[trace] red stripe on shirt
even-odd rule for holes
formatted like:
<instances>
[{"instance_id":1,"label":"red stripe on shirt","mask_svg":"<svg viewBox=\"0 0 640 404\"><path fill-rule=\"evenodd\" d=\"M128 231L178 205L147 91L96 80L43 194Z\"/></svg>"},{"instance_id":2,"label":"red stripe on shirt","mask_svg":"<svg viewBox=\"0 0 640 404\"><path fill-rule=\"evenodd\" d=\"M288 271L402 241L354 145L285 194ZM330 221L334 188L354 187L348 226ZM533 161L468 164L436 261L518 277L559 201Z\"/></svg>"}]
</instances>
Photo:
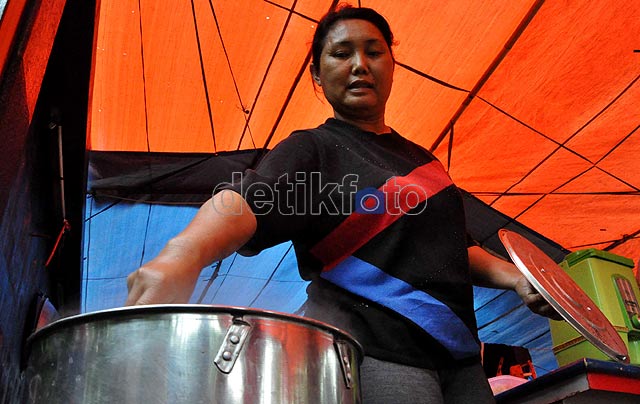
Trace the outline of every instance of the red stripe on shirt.
<instances>
[{"instance_id":1,"label":"red stripe on shirt","mask_svg":"<svg viewBox=\"0 0 640 404\"><path fill-rule=\"evenodd\" d=\"M427 198L432 197L450 185L452 181L440 163L435 160L415 169L405 176L392 177L383 185L377 189L384 193L386 200L385 213L373 214L352 212L343 222L312 248L310 252L324 264L323 271L330 270L343 260L350 256L361 247L386 228Z\"/></svg>"}]
</instances>

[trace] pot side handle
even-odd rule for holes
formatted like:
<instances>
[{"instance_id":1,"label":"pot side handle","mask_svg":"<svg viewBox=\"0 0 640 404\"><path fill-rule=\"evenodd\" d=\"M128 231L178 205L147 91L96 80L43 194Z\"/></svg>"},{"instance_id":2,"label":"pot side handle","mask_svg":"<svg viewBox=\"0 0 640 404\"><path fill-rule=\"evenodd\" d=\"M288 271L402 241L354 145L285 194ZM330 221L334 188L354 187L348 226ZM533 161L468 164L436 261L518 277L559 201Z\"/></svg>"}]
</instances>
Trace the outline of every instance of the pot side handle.
<instances>
[{"instance_id":1,"label":"pot side handle","mask_svg":"<svg viewBox=\"0 0 640 404\"><path fill-rule=\"evenodd\" d=\"M222 372L226 374L230 373L246 340L251 328L250 324L238 318L234 318L232 325L229 328L214 360L216 367Z\"/></svg>"}]
</instances>

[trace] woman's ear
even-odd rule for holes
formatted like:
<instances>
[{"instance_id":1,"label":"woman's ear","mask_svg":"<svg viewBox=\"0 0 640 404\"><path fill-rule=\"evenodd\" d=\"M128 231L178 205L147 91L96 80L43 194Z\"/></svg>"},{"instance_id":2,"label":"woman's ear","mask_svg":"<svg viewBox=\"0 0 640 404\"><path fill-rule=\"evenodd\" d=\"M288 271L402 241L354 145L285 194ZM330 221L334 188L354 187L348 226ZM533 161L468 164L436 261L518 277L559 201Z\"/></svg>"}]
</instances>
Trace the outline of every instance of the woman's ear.
<instances>
[{"instance_id":1,"label":"woman's ear","mask_svg":"<svg viewBox=\"0 0 640 404\"><path fill-rule=\"evenodd\" d=\"M315 65L312 62L309 67L310 73L314 81L318 86L322 86L320 78Z\"/></svg>"}]
</instances>

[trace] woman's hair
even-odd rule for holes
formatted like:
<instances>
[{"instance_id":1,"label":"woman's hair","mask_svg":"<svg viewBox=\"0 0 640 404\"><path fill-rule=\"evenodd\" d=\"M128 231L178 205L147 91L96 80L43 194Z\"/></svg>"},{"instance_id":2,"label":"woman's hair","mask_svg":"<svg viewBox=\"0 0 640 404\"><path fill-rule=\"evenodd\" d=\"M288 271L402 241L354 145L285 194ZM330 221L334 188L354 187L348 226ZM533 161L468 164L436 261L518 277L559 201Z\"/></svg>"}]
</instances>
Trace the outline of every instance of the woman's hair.
<instances>
[{"instance_id":1,"label":"woman's hair","mask_svg":"<svg viewBox=\"0 0 640 404\"><path fill-rule=\"evenodd\" d=\"M339 21L351 19L365 20L376 26L383 36L390 50L393 44L393 34L386 19L374 10L369 8L356 8L349 5L343 5L337 9L326 14L319 22L315 31L312 44L312 62L314 66L319 67L320 57L325 44L326 36L335 24Z\"/></svg>"}]
</instances>

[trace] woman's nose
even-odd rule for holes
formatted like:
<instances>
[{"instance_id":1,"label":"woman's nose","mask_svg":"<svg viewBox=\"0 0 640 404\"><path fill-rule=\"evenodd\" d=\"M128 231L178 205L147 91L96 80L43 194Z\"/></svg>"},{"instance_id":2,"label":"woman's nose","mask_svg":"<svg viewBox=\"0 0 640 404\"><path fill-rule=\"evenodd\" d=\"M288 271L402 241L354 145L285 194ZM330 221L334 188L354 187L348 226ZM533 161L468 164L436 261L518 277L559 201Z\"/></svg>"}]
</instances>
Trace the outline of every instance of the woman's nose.
<instances>
[{"instance_id":1,"label":"woman's nose","mask_svg":"<svg viewBox=\"0 0 640 404\"><path fill-rule=\"evenodd\" d=\"M354 52L352 60L352 74L357 75L366 74L368 71L368 63L366 55L364 52Z\"/></svg>"}]
</instances>

